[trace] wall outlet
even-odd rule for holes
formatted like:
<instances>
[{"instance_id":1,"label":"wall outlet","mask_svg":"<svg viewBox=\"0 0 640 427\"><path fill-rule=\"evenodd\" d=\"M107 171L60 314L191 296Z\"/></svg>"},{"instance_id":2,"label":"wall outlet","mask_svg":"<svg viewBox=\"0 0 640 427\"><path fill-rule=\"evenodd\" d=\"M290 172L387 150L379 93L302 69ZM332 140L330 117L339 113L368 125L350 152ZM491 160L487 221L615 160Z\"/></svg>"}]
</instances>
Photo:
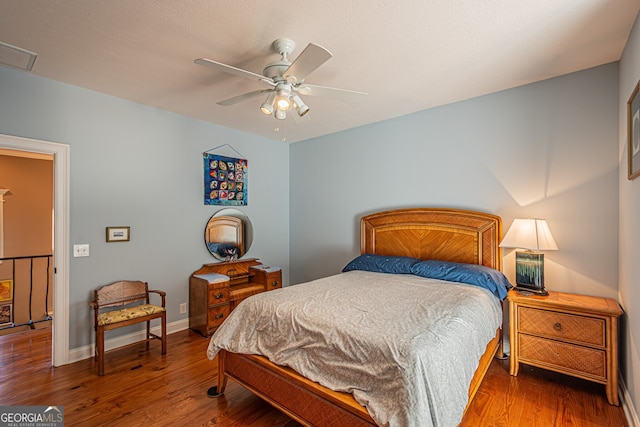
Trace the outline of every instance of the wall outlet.
<instances>
[{"instance_id":1,"label":"wall outlet","mask_svg":"<svg viewBox=\"0 0 640 427\"><path fill-rule=\"evenodd\" d=\"M180 314L186 314L187 308L187 307L186 303L181 303L180 306Z\"/></svg>"},{"instance_id":2,"label":"wall outlet","mask_svg":"<svg viewBox=\"0 0 640 427\"><path fill-rule=\"evenodd\" d=\"M73 256L76 257L88 257L90 253L89 250L90 247L89 244L77 244L73 246Z\"/></svg>"}]
</instances>

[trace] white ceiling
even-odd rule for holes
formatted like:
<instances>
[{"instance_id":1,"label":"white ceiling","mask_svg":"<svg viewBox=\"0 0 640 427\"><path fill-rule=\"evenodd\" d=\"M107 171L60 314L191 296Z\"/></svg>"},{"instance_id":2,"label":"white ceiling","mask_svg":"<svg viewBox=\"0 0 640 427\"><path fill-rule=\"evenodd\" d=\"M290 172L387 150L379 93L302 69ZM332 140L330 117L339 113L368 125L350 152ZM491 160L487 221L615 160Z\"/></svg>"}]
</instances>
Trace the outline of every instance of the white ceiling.
<instances>
[{"instance_id":1,"label":"white ceiling","mask_svg":"<svg viewBox=\"0 0 640 427\"><path fill-rule=\"evenodd\" d=\"M37 53L33 74L277 140L284 135L290 143L557 76L619 60L640 6L640 0L337 0L288 2L225 0L0 0L0 41ZM298 123L289 118L282 123L259 112L262 96L226 108L215 102L264 87L261 83L193 64L193 59L203 57L261 74L264 65L280 58L270 47L273 40L283 37L293 39L297 46L290 59L295 58L310 41L329 49L334 57L307 77L306 83L369 92L368 98L357 104L317 97L303 97L310 109L309 119Z\"/></svg>"}]
</instances>

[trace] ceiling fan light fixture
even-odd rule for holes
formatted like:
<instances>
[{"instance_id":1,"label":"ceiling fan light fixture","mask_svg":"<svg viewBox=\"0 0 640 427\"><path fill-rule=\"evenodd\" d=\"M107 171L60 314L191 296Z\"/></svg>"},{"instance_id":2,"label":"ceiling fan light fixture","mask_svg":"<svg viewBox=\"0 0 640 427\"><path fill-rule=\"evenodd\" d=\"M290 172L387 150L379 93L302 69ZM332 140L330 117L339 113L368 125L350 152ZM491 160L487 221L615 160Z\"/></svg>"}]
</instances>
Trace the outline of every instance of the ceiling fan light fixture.
<instances>
[{"instance_id":1,"label":"ceiling fan light fixture","mask_svg":"<svg viewBox=\"0 0 640 427\"><path fill-rule=\"evenodd\" d=\"M276 100L277 109L280 110L285 111L289 109L290 105L290 100L288 94L284 95L278 95L277 102Z\"/></svg>"},{"instance_id":2,"label":"ceiling fan light fixture","mask_svg":"<svg viewBox=\"0 0 640 427\"><path fill-rule=\"evenodd\" d=\"M265 101L261 106L260 109L265 115L272 115L274 111L274 107L276 99L276 95L275 92L270 92Z\"/></svg>"},{"instance_id":3,"label":"ceiling fan light fixture","mask_svg":"<svg viewBox=\"0 0 640 427\"><path fill-rule=\"evenodd\" d=\"M305 104L304 103L300 97L297 94L292 96L292 99L298 115L301 117L305 115L310 111L309 107Z\"/></svg>"},{"instance_id":4,"label":"ceiling fan light fixture","mask_svg":"<svg viewBox=\"0 0 640 427\"><path fill-rule=\"evenodd\" d=\"M198 58L194 60L194 64L210 67L223 72L269 85L270 89L260 90L255 90L217 102L218 105L231 106L251 98L262 96L268 92L266 100L260 105L260 109L265 115L274 117L278 120L286 120L288 109L293 109L297 115L292 115L294 119L307 115L310 109L302 100L300 96L319 96L339 99L347 101L356 101L367 95L363 92L313 85L305 83L307 76L331 58L332 54L327 49L310 42L305 48L293 61L288 60L295 47L295 43L291 39L279 38L272 43L274 50L281 55L280 60L268 63L260 74L205 58Z\"/></svg>"},{"instance_id":5,"label":"ceiling fan light fixture","mask_svg":"<svg viewBox=\"0 0 640 427\"><path fill-rule=\"evenodd\" d=\"M291 89L289 85L283 84L279 84L276 88L277 93L276 102L276 106L278 110L286 111L290 108L291 102L290 98L291 96Z\"/></svg>"},{"instance_id":6,"label":"ceiling fan light fixture","mask_svg":"<svg viewBox=\"0 0 640 427\"><path fill-rule=\"evenodd\" d=\"M279 120L282 120L286 119L286 111L284 110L276 109L275 114L275 118Z\"/></svg>"}]
</instances>

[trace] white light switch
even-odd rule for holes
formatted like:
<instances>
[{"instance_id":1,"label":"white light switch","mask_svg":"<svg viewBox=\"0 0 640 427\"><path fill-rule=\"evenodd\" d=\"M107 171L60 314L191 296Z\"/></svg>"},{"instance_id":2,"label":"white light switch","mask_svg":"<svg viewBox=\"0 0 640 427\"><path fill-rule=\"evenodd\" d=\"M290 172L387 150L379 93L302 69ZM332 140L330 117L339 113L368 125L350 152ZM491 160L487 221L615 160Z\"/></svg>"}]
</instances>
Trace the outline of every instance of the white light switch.
<instances>
[{"instance_id":1,"label":"white light switch","mask_svg":"<svg viewBox=\"0 0 640 427\"><path fill-rule=\"evenodd\" d=\"M73 256L76 257L88 257L89 255L89 244L77 244L73 246Z\"/></svg>"}]
</instances>

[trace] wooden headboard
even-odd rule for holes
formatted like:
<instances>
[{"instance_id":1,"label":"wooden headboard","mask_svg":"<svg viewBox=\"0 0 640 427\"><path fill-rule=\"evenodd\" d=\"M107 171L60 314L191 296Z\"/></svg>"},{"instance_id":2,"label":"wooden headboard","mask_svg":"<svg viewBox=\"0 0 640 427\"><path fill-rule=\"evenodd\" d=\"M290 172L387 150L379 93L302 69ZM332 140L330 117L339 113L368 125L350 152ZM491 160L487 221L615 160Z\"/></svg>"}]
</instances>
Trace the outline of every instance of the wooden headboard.
<instances>
[{"instance_id":1,"label":"wooden headboard","mask_svg":"<svg viewBox=\"0 0 640 427\"><path fill-rule=\"evenodd\" d=\"M238 218L229 216L218 216L212 218L207 225L206 234L205 233L207 243L233 243L238 247L240 256L244 255L244 232L242 220Z\"/></svg>"},{"instance_id":2,"label":"wooden headboard","mask_svg":"<svg viewBox=\"0 0 640 427\"><path fill-rule=\"evenodd\" d=\"M447 261L484 265L498 270L502 270L502 258L499 243L502 236L502 222L500 216L474 211L439 208L408 208L381 212L364 216L361 220L361 254L367 253L385 255L408 256L423 259L435 259Z\"/></svg>"}]
</instances>

